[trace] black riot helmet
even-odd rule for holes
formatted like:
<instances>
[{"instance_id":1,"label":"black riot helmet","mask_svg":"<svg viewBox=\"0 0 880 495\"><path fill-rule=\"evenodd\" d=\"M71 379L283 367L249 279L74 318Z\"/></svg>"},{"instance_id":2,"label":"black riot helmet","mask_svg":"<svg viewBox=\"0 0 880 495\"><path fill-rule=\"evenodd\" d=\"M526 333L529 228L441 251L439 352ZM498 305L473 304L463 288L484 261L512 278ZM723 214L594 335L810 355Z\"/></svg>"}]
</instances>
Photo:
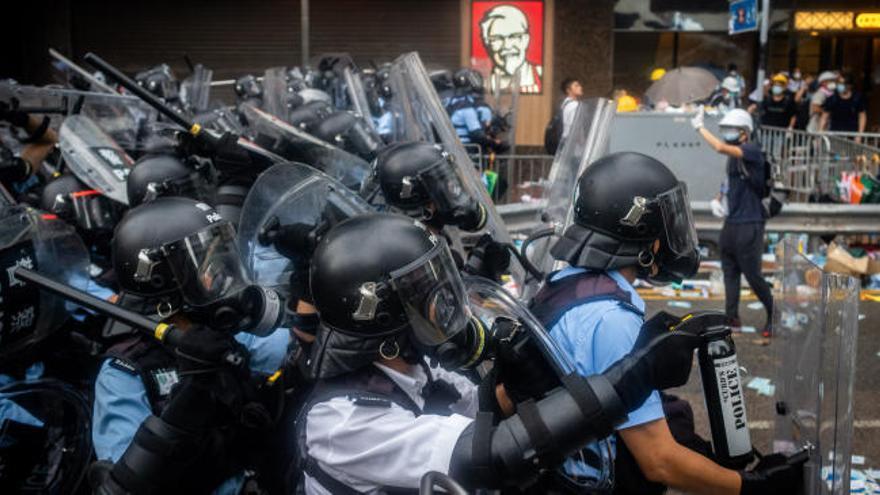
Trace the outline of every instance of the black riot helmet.
<instances>
[{"instance_id":1,"label":"black riot helmet","mask_svg":"<svg viewBox=\"0 0 880 495\"><path fill-rule=\"evenodd\" d=\"M153 94L167 101L173 101L178 99L178 85L170 67L166 64L161 64L139 73L135 75L135 79L140 85Z\"/></svg>"},{"instance_id":2,"label":"black riot helmet","mask_svg":"<svg viewBox=\"0 0 880 495\"><path fill-rule=\"evenodd\" d=\"M354 113L347 111L335 111L314 126L311 131L313 135L323 140L366 159L372 159L379 148L381 143L368 131L362 121Z\"/></svg>"},{"instance_id":3,"label":"black riot helmet","mask_svg":"<svg viewBox=\"0 0 880 495\"><path fill-rule=\"evenodd\" d=\"M479 355L473 349L483 346L471 346L473 329L482 327L471 315L463 283L449 249L442 237L433 235L421 224L408 217L386 213L375 213L357 216L338 224L328 232L315 250L310 271L311 291L324 329L319 334L313 372L317 378L327 378L357 369L381 358L392 359L398 356L414 364L426 355L439 360L441 365L454 367L472 364L467 357Z\"/></svg>"},{"instance_id":4,"label":"black riot helmet","mask_svg":"<svg viewBox=\"0 0 880 495\"><path fill-rule=\"evenodd\" d=\"M41 209L55 215L59 218L76 227L77 231L89 245L97 248L99 252L103 250L124 210L124 205L116 202L83 184L73 174L65 174L54 179L46 185L42 191L40 205Z\"/></svg>"},{"instance_id":5,"label":"black riot helmet","mask_svg":"<svg viewBox=\"0 0 880 495\"><path fill-rule=\"evenodd\" d=\"M333 113L333 109L326 101L315 100L303 104L291 110L288 121L293 125L310 133L312 128L325 119Z\"/></svg>"},{"instance_id":6,"label":"black riot helmet","mask_svg":"<svg viewBox=\"0 0 880 495\"><path fill-rule=\"evenodd\" d=\"M384 148L378 155L374 163L373 180L378 183L387 204L440 229L444 225L454 225L466 231L478 231L485 225L487 214L484 206L470 194L452 162L453 157L438 145L425 142L402 142Z\"/></svg>"},{"instance_id":7,"label":"black riot helmet","mask_svg":"<svg viewBox=\"0 0 880 495\"><path fill-rule=\"evenodd\" d=\"M651 157L636 152L620 152L603 157L590 165L578 180L574 200L574 223L566 229L562 237L551 249L553 257L576 266L600 270L616 269L628 266L638 266L641 277L660 282L676 281L693 275L699 267L699 255L696 232L686 188L665 165Z\"/></svg>"},{"instance_id":8,"label":"black riot helmet","mask_svg":"<svg viewBox=\"0 0 880 495\"><path fill-rule=\"evenodd\" d=\"M456 88L472 91L477 91L483 88L483 78L477 71L467 68L463 68L457 71L456 71L453 77L453 83Z\"/></svg>"},{"instance_id":9,"label":"black riot helmet","mask_svg":"<svg viewBox=\"0 0 880 495\"><path fill-rule=\"evenodd\" d=\"M163 197L130 210L117 226L112 243L112 259L119 285L123 292L155 302L159 315L164 317L182 309L194 321L225 331L245 331L263 336L276 328L282 313L280 300L274 292L252 285L243 267L235 241L235 232L231 223L221 217L211 206L188 198Z\"/></svg>"},{"instance_id":10,"label":"black riot helmet","mask_svg":"<svg viewBox=\"0 0 880 495\"><path fill-rule=\"evenodd\" d=\"M134 207L162 196L176 196L187 197L204 201L208 199L210 187L210 174L207 164L199 164L197 169L182 162L176 155L168 153L146 155L137 160L126 180L127 192L130 207Z\"/></svg>"},{"instance_id":11,"label":"black riot helmet","mask_svg":"<svg viewBox=\"0 0 880 495\"><path fill-rule=\"evenodd\" d=\"M254 75L247 74L235 80L234 91L240 101L247 101L260 100L263 95L263 89L261 84Z\"/></svg>"}]
</instances>

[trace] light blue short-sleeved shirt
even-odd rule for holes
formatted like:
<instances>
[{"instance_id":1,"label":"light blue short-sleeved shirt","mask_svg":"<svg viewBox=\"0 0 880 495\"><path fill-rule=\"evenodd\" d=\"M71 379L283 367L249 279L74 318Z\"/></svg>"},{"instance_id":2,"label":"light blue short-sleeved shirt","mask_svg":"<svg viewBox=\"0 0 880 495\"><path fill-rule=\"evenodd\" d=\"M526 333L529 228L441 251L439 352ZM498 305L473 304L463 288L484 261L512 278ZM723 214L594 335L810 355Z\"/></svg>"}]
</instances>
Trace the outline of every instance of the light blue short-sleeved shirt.
<instances>
[{"instance_id":1,"label":"light blue short-sleeved shirt","mask_svg":"<svg viewBox=\"0 0 880 495\"><path fill-rule=\"evenodd\" d=\"M584 376L600 374L632 350L643 323L643 317L612 300L601 300L577 306L567 311L550 330L550 335L570 357L579 373ZM614 437L609 437L606 441L594 443L587 447L603 460L606 472L581 460L571 458L564 463L566 472L582 477L602 480L613 473L610 462L616 453ZM641 407L630 413L626 422L616 428L620 430L664 418L659 392L654 391ZM646 305L630 283L618 271L608 271L608 275L617 282L620 288L630 294L632 305L643 313ZM553 281L586 271L580 268L569 267L562 270L554 276Z\"/></svg>"},{"instance_id":2,"label":"light blue short-sleeved shirt","mask_svg":"<svg viewBox=\"0 0 880 495\"><path fill-rule=\"evenodd\" d=\"M152 414L145 387L139 376L111 366L109 359L102 364L95 385L95 396L92 420L92 437L96 457L100 460L118 461L129 445L141 423ZM235 339L250 352L249 366L253 372L268 375L275 372L282 364L286 354L290 340L289 329L279 328L266 337L260 337L244 332L235 335ZM225 482L214 492L218 494L237 493L243 480L242 476L236 476Z\"/></svg>"}]
</instances>

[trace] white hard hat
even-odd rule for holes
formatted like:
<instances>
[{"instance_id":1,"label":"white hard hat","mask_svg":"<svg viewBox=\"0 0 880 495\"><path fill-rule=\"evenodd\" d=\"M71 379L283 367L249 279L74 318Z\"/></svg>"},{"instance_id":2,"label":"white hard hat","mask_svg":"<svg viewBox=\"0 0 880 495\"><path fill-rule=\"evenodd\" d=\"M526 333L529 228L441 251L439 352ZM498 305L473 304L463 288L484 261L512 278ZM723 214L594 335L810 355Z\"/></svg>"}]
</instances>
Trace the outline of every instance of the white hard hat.
<instances>
[{"instance_id":1,"label":"white hard hat","mask_svg":"<svg viewBox=\"0 0 880 495\"><path fill-rule=\"evenodd\" d=\"M724 78L721 84L721 87L731 92L739 92L740 90L739 84L738 80L734 77L729 76Z\"/></svg>"},{"instance_id":2,"label":"white hard hat","mask_svg":"<svg viewBox=\"0 0 880 495\"><path fill-rule=\"evenodd\" d=\"M742 109L732 109L725 114L719 123L719 127L731 127L747 129L750 134L753 129L753 121L751 115L746 111Z\"/></svg>"},{"instance_id":3,"label":"white hard hat","mask_svg":"<svg viewBox=\"0 0 880 495\"><path fill-rule=\"evenodd\" d=\"M818 83L822 84L821 83L829 81L836 81L838 77L836 73L832 71L824 71L819 75L818 79Z\"/></svg>"}]
</instances>

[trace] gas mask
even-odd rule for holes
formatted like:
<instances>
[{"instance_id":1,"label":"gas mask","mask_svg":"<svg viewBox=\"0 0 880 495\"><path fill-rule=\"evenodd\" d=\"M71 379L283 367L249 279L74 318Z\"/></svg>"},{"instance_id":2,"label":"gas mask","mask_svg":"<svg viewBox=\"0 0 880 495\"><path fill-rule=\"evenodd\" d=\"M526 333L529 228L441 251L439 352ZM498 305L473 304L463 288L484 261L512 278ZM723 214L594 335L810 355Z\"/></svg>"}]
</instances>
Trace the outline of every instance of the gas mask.
<instances>
[{"instance_id":1,"label":"gas mask","mask_svg":"<svg viewBox=\"0 0 880 495\"><path fill-rule=\"evenodd\" d=\"M404 177L400 196L403 200L409 198L414 188L420 184L433 204L433 209L424 211L424 219L426 223L442 228L443 225L453 225L465 231L473 232L478 231L485 226L487 219L487 212L484 206L468 193L469 191L451 163L452 156L444 153L445 159L437 162L414 177Z\"/></svg>"},{"instance_id":2,"label":"gas mask","mask_svg":"<svg viewBox=\"0 0 880 495\"><path fill-rule=\"evenodd\" d=\"M279 326L283 317L283 304L276 292L250 283L240 259L239 252L235 245L235 233L231 224L224 221L205 228L180 240L168 243L156 249L144 249L139 253L135 280L142 282L150 281L157 272L156 268L163 262L169 267L182 298L187 315L197 322L207 325L216 330L235 333L244 331L260 336L266 336Z\"/></svg>"},{"instance_id":3,"label":"gas mask","mask_svg":"<svg viewBox=\"0 0 880 495\"><path fill-rule=\"evenodd\" d=\"M471 368L481 362L488 349L489 329L470 312L464 285L448 247L441 238L438 243L422 258L390 274L390 284L403 304L412 332L411 342L415 348L447 369Z\"/></svg>"}]
</instances>

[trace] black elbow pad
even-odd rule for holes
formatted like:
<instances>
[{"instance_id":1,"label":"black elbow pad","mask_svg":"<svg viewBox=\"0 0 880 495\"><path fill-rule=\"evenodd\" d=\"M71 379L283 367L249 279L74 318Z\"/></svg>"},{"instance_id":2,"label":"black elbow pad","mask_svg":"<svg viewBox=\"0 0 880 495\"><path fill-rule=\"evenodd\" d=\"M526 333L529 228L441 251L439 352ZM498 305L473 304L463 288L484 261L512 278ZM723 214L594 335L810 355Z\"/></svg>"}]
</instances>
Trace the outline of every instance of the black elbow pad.
<instances>
[{"instance_id":1,"label":"black elbow pad","mask_svg":"<svg viewBox=\"0 0 880 495\"><path fill-rule=\"evenodd\" d=\"M562 379L564 387L558 388L540 401L528 400L517 405L517 413L501 422L495 427L484 427L477 421L463 432L454 449L450 472L454 478L469 488L496 488L506 485L527 486L536 480L541 470L558 466L565 458L592 441L610 435L614 427L626 419L626 412L623 404L608 380L600 375L585 378L573 373Z\"/></svg>"}]
</instances>

